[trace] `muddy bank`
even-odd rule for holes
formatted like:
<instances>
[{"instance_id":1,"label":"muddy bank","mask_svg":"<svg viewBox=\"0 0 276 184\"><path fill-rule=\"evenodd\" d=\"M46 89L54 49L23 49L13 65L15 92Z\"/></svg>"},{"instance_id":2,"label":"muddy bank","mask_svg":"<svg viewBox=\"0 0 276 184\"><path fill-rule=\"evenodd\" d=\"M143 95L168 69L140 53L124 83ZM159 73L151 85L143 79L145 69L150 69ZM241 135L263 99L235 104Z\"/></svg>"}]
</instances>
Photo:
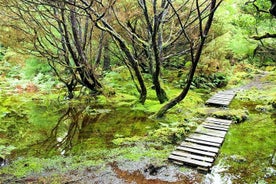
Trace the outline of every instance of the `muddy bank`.
<instances>
[{"instance_id":1,"label":"muddy bank","mask_svg":"<svg viewBox=\"0 0 276 184\"><path fill-rule=\"evenodd\" d=\"M6 179L2 180L2 183L61 183L68 184L72 183L77 184L89 184L93 183L110 184L153 184L165 184L169 183L174 184L187 184L206 183L205 179L205 175L191 169L185 168L185 171L181 171L179 167L175 165L168 163L162 165L158 164L153 164L152 160L146 158L138 161L130 161L128 160L110 163L95 167L88 167L82 170L73 170L67 173L44 173L40 176L31 176L24 178L20 179L10 178L6 175L1 177L6 177Z\"/></svg>"}]
</instances>

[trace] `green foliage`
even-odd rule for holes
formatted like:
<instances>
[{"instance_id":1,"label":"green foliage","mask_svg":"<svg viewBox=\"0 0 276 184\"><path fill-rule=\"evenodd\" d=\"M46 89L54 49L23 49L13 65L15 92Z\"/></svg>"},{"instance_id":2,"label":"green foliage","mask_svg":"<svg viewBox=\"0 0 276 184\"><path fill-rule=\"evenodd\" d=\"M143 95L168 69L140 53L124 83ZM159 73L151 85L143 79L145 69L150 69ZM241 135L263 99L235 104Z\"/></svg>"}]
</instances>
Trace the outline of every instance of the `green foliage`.
<instances>
[{"instance_id":1,"label":"green foliage","mask_svg":"<svg viewBox=\"0 0 276 184\"><path fill-rule=\"evenodd\" d=\"M239 34L237 35L235 35L231 41L230 41L228 45L230 50L232 51L237 59L241 59L240 60L251 56L252 57L255 50L257 46L256 42L248 40L248 38L243 35Z\"/></svg>"},{"instance_id":2,"label":"green foliage","mask_svg":"<svg viewBox=\"0 0 276 184\"><path fill-rule=\"evenodd\" d=\"M221 39L224 40L225 45L219 49L222 50L228 51L231 60L235 62L240 61L246 59L251 62L260 66L274 65L276 64L270 61L275 61L275 39L264 39L260 42L253 39L252 40L252 36L259 35L263 35L267 33L275 33L275 23L276 19L272 17L269 13L265 13L257 11L255 4L260 10L267 11L270 6L270 2L265 0L249 1L245 3L241 1L236 1L231 0L227 1L224 1L221 7L218 9L215 24L212 26L221 31L217 35L223 35L223 33L231 34L230 39ZM224 53L220 51L220 53Z\"/></svg>"},{"instance_id":3,"label":"green foliage","mask_svg":"<svg viewBox=\"0 0 276 184\"><path fill-rule=\"evenodd\" d=\"M241 109L230 109L226 110L221 110L217 111L212 114L213 116L218 118L231 120L235 123L241 123L247 120L249 115L249 112L247 110Z\"/></svg>"},{"instance_id":4,"label":"green foliage","mask_svg":"<svg viewBox=\"0 0 276 184\"><path fill-rule=\"evenodd\" d=\"M228 77L223 73L218 73L220 72L209 75L203 75L205 74L196 75L193 80L192 87L195 88L199 88L208 89L210 90L214 88L220 88L225 87L228 83Z\"/></svg>"},{"instance_id":5,"label":"green foliage","mask_svg":"<svg viewBox=\"0 0 276 184\"><path fill-rule=\"evenodd\" d=\"M112 144L113 143L118 146L123 146L124 144L124 146L136 144L138 142L143 140L143 137L138 136L135 136L131 137L127 137L123 138L119 137L112 140ZM118 135L116 136L121 136L119 135Z\"/></svg>"},{"instance_id":6,"label":"green foliage","mask_svg":"<svg viewBox=\"0 0 276 184\"><path fill-rule=\"evenodd\" d=\"M130 74L127 68L125 67L117 67L116 70L105 73L104 82L105 85L109 87L106 88L109 88L109 91L114 91L117 93L124 93L130 95L132 95L138 97L138 93L134 84L132 81Z\"/></svg>"},{"instance_id":7,"label":"green foliage","mask_svg":"<svg viewBox=\"0 0 276 184\"><path fill-rule=\"evenodd\" d=\"M0 143L0 158L1 158L5 159L7 155L10 155L13 150L17 148L13 146L12 145L8 146L1 145L1 141Z\"/></svg>"},{"instance_id":8,"label":"green foliage","mask_svg":"<svg viewBox=\"0 0 276 184\"><path fill-rule=\"evenodd\" d=\"M25 62L24 72L24 76L28 79L32 79L36 76L40 74L44 74L42 75L49 74L51 72L51 68L46 61L44 61L38 58L33 57L29 57Z\"/></svg>"},{"instance_id":9,"label":"green foliage","mask_svg":"<svg viewBox=\"0 0 276 184\"><path fill-rule=\"evenodd\" d=\"M148 140L157 142L161 142L163 144L174 144L184 139L187 134L196 126L196 123L185 120L185 121L169 123L160 123L160 128L149 133Z\"/></svg>"}]
</instances>

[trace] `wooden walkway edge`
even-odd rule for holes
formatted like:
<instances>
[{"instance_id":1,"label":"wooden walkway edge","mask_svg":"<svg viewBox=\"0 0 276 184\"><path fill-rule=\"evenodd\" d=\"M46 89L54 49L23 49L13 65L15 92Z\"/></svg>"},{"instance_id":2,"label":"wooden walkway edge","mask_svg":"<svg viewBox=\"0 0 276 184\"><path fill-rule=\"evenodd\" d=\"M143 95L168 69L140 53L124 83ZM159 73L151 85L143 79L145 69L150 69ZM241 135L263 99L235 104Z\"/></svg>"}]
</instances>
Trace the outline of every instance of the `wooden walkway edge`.
<instances>
[{"instance_id":1,"label":"wooden walkway edge","mask_svg":"<svg viewBox=\"0 0 276 184\"><path fill-rule=\"evenodd\" d=\"M232 122L231 120L230 120L209 117L204 120L204 122L199 125L195 132L189 135L171 154L168 158L171 161L179 165L186 165L190 166L195 167L200 171L209 172L215 161L215 160L219 153L220 148L224 141L226 135ZM236 95L236 93L232 91L224 91L216 94L206 101L206 104L211 105L228 106Z\"/></svg>"}]
</instances>

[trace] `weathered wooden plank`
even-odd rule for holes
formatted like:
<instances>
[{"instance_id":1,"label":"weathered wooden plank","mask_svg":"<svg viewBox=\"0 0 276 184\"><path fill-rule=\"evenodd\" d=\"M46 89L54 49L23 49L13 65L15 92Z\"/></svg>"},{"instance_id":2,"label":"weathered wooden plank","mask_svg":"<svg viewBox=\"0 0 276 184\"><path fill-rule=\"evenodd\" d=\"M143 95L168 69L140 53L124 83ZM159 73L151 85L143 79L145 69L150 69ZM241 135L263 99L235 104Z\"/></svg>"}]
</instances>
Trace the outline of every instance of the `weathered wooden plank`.
<instances>
[{"instance_id":1,"label":"weathered wooden plank","mask_svg":"<svg viewBox=\"0 0 276 184\"><path fill-rule=\"evenodd\" d=\"M227 101L231 100L229 101L233 100L233 97L227 96L213 96L207 100L214 99L212 100L219 99L224 100Z\"/></svg>"},{"instance_id":2,"label":"weathered wooden plank","mask_svg":"<svg viewBox=\"0 0 276 184\"><path fill-rule=\"evenodd\" d=\"M216 101L207 101L206 104L208 105L209 103L209 105L213 104L214 105L227 106L231 103L230 102L226 102Z\"/></svg>"},{"instance_id":3,"label":"weathered wooden plank","mask_svg":"<svg viewBox=\"0 0 276 184\"><path fill-rule=\"evenodd\" d=\"M227 132L222 130L215 130L207 128L206 129L203 125L199 125L195 132L198 132L204 134L209 134L210 132L210 136L211 135L224 138Z\"/></svg>"},{"instance_id":4,"label":"weathered wooden plank","mask_svg":"<svg viewBox=\"0 0 276 184\"><path fill-rule=\"evenodd\" d=\"M186 147L178 146L177 149L178 150L184 151L197 154L206 156L215 157L216 157L217 154L213 152L209 152L196 149Z\"/></svg>"},{"instance_id":5,"label":"weathered wooden plank","mask_svg":"<svg viewBox=\"0 0 276 184\"><path fill-rule=\"evenodd\" d=\"M234 95L235 97L236 93L236 92L225 91L221 91L214 94L215 95L224 95L233 96Z\"/></svg>"},{"instance_id":6,"label":"weathered wooden plank","mask_svg":"<svg viewBox=\"0 0 276 184\"><path fill-rule=\"evenodd\" d=\"M216 102L216 103L220 102L218 103L231 103L231 100L230 99L220 98L211 98L207 100L206 103Z\"/></svg>"},{"instance_id":7,"label":"weathered wooden plank","mask_svg":"<svg viewBox=\"0 0 276 184\"><path fill-rule=\"evenodd\" d=\"M170 155L169 158L170 160L174 160L186 163L187 164L189 164L195 166L207 167L211 167L212 165L212 163L201 161L196 160L188 158L178 156L174 155Z\"/></svg>"},{"instance_id":8,"label":"weathered wooden plank","mask_svg":"<svg viewBox=\"0 0 276 184\"><path fill-rule=\"evenodd\" d=\"M224 104L229 103L231 102L228 100L215 98L214 99L210 99L205 102L208 103L226 103Z\"/></svg>"},{"instance_id":9,"label":"weathered wooden plank","mask_svg":"<svg viewBox=\"0 0 276 184\"><path fill-rule=\"evenodd\" d=\"M219 148L216 147L206 146L201 145L193 143L187 142L182 142L181 145L183 147L187 147L200 150L211 152L218 153L219 149Z\"/></svg>"},{"instance_id":10,"label":"weathered wooden plank","mask_svg":"<svg viewBox=\"0 0 276 184\"><path fill-rule=\"evenodd\" d=\"M194 132L206 135L210 135L211 136L224 138L226 134L226 132L219 131L208 129L210 130L198 129Z\"/></svg>"},{"instance_id":11,"label":"weathered wooden plank","mask_svg":"<svg viewBox=\"0 0 276 184\"><path fill-rule=\"evenodd\" d=\"M234 95L220 94L216 94L210 97L211 98L223 98L232 99L236 96Z\"/></svg>"},{"instance_id":12,"label":"weathered wooden plank","mask_svg":"<svg viewBox=\"0 0 276 184\"><path fill-rule=\"evenodd\" d=\"M184 157L198 160L203 161L209 162L213 163L214 162L214 158L212 157L201 156L193 154L187 153L188 152L178 151L173 151L172 154L175 155Z\"/></svg>"},{"instance_id":13,"label":"weathered wooden plank","mask_svg":"<svg viewBox=\"0 0 276 184\"><path fill-rule=\"evenodd\" d=\"M225 97L234 98L236 95L236 93L217 93L212 96L212 97L216 96Z\"/></svg>"},{"instance_id":14,"label":"weathered wooden plank","mask_svg":"<svg viewBox=\"0 0 276 184\"><path fill-rule=\"evenodd\" d=\"M219 137L216 137L205 135L195 133L193 134L192 134L188 137L193 138L198 140L202 140L216 143L222 144L222 143L224 139Z\"/></svg>"},{"instance_id":15,"label":"weathered wooden plank","mask_svg":"<svg viewBox=\"0 0 276 184\"><path fill-rule=\"evenodd\" d=\"M230 125L232 122L232 120L219 119L217 118L209 117L207 118L206 118L205 122L209 122L220 123L221 124L222 123L226 125Z\"/></svg>"},{"instance_id":16,"label":"weathered wooden plank","mask_svg":"<svg viewBox=\"0 0 276 184\"><path fill-rule=\"evenodd\" d=\"M230 125L226 124L222 124L217 122L203 122L202 125L206 125L213 126L220 128L229 129Z\"/></svg>"},{"instance_id":17,"label":"weathered wooden plank","mask_svg":"<svg viewBox=\"0 0 276 184\"><path fill-rule=\"evenodd\" d=\"M208 99L207 102L208 103L212 102L216 102L229 103L231 102L231 99L219 98L210 98L212 99Z\"/></svg>"},{"instance_id":18,"label":"weathered wooden plank","mask_svg":"<svg viewBox=\"0 0 276 184\"><path fill-rule=\"evenodd\" d=\"M228 131L228 128L224 128L213 125L207 124L202 124L203 127L210 129L224 131Z\"/></svg>"},{"instance_id":19,"label":"weathered wooden plank","mask_svg":"<svg viewBox=\"0 0 276 184\"><path fill-rule=\"evenodd\" d=\"M196 130L193 134L189 135L181 145L177 147L175 151L173 151L169 157L169 159L178 164L184 165L192 165L198 167L196 168L201 168L205 171L209 171L210 168L213 164L226 135L227 132L232 122L231 120L220 119L218 118L208 117ZM220 103L227 100L226 99L221 100Z\"/></svg>"},{"instance_id":20,"label":"weathered wooden plank","mask_svg":"<svg viewBox=\"0 0 276 184\"><path fill-rule=\"evenodd\" d=\"M229 106L229 105L235 96L236 94L236 92L230 91L221 91L223 92L219 92L210 97L206 102L206 104L209 104L225 106Z\"/></svg>"},{"instance_id":21,"label":"weathered wooden plank","mask_svg":"<svg viewBox=\"0 0 276 184\"><path fill-rule=\"evenodd\" d=\"M186 138L185 141L190 142L196 143L209 146L220 147L220 144L218 143L209 142L207 141L199 140L191 138Z\"/></svg>"},{"instance_id":22,"label":"weathered wooden plank","mask_svg":"<svg viewBox=\"0 0 276 184\"><path fill-rule=\"evenodd\" d=\"M231 90L226 90L228 91L221 91L215 94L223 94L232 95L236 95L236 92L235 92Z\"/></svg>"}]
</instances>

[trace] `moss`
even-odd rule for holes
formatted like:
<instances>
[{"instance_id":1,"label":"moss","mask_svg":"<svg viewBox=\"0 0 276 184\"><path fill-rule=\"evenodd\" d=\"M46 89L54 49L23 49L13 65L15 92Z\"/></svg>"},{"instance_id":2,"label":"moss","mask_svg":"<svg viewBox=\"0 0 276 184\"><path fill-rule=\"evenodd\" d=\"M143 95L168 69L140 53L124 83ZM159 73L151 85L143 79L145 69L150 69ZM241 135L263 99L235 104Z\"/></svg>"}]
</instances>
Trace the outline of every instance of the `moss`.
<instances>
[{"instance_id":1,"label":"moss","mask_svg":"<svg viewBox=\"0 0 276 184\"><path fill-rule=\"evenodd\" d=\"M120 138L116 138L111 142L118 146L123 146L123 145L127 146L128 145L132 145L138 142L143 140L145 138L138 136L135 136L131 137L122 138L118 137Z\"/></svg>"},{"instance_id":2,"label":"moss","mask_svg":"<svg viewBox=\"0 0 276 184\"><path fill-rule=\"evenodd\" d=\"M260 112L264 112L273 111L273 105L272 107L273 103L272 105L256 105L255 110Z\"/></svg>"},{"instance_id":3,"label":"moss","mask_svg":"<svg viewBox=\"0 0 276 184\"><path fill-rule=\"evenodd\" d=\"M275 152L276 143L275 138L275 116L273 116L274 110L271 108L276 95L275 93L276 89L275 82L274 74L268 74L254 83L253 88L249 88L239 92L229 108L234 110L237 114L233 117L238 117L239 120L246 111L247 116L247 120L240 124L235 124L231 126L222 147L220 151L221 153L216 161L217 163L222 162L229 168L223 172L225 175L240 176L233 178L233 183L258 183L261 181L265 183L273 183L276 179L275 175L267 175L267 168L276 168L272 164L273 155ZM233 159L233 155L235 155L243 160L241 163L238 159Z\"/></svg>"},{"instance_id":4,"label":"moss","mask_svg":"<svg viewBox=\"0 0 276 184\"><path fill-rule=\"evenodd\" d=\"M235 123L241 123L248 119L249 113L247 110L243 109L228 109L226 110L221 110L214 112L213 112L212 116L215 117L223 119L225 119L231 120Z\"/></svg>"},{"instance_id":5,"label":"moss","mask_svg":"<svg viewBox=\"0 0 276 184\"><path fill-rule=\"evenodd\" d=\"M272 156L275 150L276 145L275 138L275 130L271 127L275 126L274 121L269 114L250 114L249 120L241 124L234 125L231 127L221 150L221 154L218 159L218 163L221 159L229 165L229 169L224 173L229 173L233 175L239 175L242 179L244 183L255 183L259 178L263 178L265 174L264 169L271 166L271 162ZM241 157L247 159L243 162L238 162L230 158L233 155L238 155ZM269 182L273 180L276 176L264 179ZM240 183L242 180L237 180L236 182Z\"/></svg>"}]
</instances>

